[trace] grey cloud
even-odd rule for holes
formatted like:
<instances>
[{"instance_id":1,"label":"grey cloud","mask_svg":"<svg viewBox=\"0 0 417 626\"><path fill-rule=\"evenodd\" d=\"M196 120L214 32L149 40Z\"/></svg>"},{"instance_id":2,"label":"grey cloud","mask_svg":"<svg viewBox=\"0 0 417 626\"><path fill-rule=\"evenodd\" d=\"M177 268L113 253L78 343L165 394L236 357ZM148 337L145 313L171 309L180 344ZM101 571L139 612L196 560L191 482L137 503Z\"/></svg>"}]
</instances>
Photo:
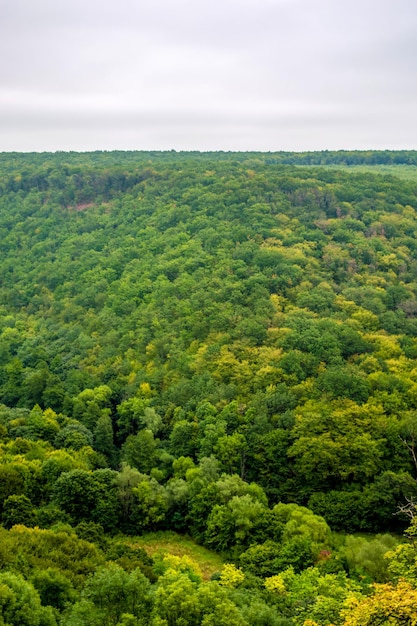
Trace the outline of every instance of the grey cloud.
<instances>
[{"instance_id":1,"label":"grey cloud","mask_svg":"<svg viewBox=\"0 0 417 626\"><path fill-rule=\"evenodd\" d=\"M4 0L0 5L0 55L8 61L0 65L0 149L92 149L96 147L140 148L145 141L148 148L212 148L215 140L219 149L310 149L326 147L412 147L417 141L413 112L417 105L415 70L417 58L417 13L413 0L386 1L370 0L214 0L210 2L195 0L64 0Z\"/></svg>"}]
</instances>

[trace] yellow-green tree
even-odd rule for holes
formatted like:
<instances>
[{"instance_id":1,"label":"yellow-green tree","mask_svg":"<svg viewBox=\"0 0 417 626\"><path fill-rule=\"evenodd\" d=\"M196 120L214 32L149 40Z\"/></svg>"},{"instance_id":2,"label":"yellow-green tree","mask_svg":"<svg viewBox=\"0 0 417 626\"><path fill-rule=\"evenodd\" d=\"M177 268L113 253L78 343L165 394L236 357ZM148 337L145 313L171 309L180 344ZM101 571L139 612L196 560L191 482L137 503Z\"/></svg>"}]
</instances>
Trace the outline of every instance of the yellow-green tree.
<instances>
[{"instance_id":1,"label":"yellow-green tree","mask_svg":"<svg viewBox=\"0 0 417 626\"><path fill-rule=\"evenodd\" d=\"M352 597L346 601L346 607L342 610L341 615L344 619L343 626L417 626L417 590L409 583L405 581L400 581L397 585L385 584L374 584L374 594L362 598Z\"/></svg>"}]
</instances>

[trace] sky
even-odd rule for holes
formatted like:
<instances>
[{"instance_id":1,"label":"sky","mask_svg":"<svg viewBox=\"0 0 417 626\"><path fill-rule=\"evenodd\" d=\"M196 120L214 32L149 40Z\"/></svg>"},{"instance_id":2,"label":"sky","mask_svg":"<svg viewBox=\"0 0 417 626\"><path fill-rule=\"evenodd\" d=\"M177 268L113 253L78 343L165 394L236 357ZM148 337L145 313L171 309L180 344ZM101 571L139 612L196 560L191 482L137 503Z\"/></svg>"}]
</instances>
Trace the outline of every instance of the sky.
<instances>
[{"instance_id":1,"label":"sky","mask_svg":"<svg viewBox=\"0 0 417 626\"><path fill-rule=\"evenodd\" d=\"M0 151L177 150L258 150L417 149L417 3L413 0L0 0Z\"/></svg>"}]
</instances>

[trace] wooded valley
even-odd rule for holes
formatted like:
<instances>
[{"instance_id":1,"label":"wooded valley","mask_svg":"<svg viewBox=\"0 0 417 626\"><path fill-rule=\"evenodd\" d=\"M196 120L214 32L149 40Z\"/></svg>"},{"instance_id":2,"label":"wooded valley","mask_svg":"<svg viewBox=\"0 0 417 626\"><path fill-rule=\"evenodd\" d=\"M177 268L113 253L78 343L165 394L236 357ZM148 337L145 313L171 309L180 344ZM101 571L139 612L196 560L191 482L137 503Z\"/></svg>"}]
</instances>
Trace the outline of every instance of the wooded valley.
<instances>
[{"instance_id":1,"label":"wooded valley","mask_svg":"<svg viewBox=\"0 0 417 626\"><path fill-rule=\"evenodd\" d=\"M0 153L0 621L4 626L368 626L417 623L417 516L417 283L417 152L182 153L170 152ZM200 561L181 547L191 540L207 549ZM151 551L146 540L169 539L176 549ZM217 565L205 572L205 560L212 557Z\"/></svg>"}]
</instances>

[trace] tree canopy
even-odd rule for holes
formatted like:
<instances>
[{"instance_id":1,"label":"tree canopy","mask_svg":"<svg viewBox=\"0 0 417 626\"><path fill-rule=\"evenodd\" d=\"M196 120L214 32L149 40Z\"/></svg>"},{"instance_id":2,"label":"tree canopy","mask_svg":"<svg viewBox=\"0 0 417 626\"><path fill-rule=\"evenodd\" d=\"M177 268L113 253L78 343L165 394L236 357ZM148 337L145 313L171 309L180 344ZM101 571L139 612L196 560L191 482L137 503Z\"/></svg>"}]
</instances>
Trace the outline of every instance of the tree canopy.
<instances>
[{"instance_id":1,"label":"tree canopy","mask_svg":"<svg viewBox=\"0 0 417 626\"><path fill-rule=\"evenodd\" d=\"M3 623L180 626L317 624L321 626L383 623L415 623L415 549L411 539L397 545L409 521L397 512L408 502L411 515L417 493L417 260L417 152L326 152L314 153L235 153L115 152L36 154L0 153L0 385L0 610ZM191 562L149 556L137 548L134 538L145 533L176 531L221 554L227 564L208 582Z\"/></svg>"}]
</instances>

